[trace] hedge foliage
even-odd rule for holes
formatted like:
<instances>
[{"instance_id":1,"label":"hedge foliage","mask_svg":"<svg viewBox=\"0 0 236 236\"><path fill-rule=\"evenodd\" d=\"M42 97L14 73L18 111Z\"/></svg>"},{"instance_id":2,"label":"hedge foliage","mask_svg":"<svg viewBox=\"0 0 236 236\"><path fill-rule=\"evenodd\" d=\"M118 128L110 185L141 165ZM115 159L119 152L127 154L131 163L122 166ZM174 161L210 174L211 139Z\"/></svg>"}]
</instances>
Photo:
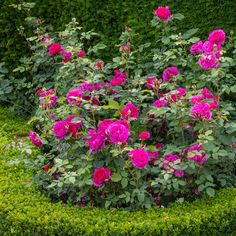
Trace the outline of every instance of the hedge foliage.
<instances>
[{"instance_id":1,"label":"hedge foliage","mask_svg":"<svg viewBox=\"0 0 236 236\"><path fill-rule=\"evenodd\" d=\"M168 5L174 13L183 13L187 18L179 26L182 31L193 28L199 28L199 36L206 36L212 29L223 28L228 34L230 30L235 30L236 20L235 14L236 10L236 1L228 0L178 0L174 1L168 0L163 0L159 1L153 0L148 1L144 0L137 0L133 1L127 0L108 0L104 1L84 0L75 0L71 1L65 0L24 0L27 2L35 2L36 6L33 10L32 15L41 18L54 26L55 30L61 30L66 23L70 21L72 17L76 17L85 30L89 30L93 29L100 34L104 43L108 45L107 54L102 56L109 59L110 53L114 48L114 46L117 42L118 37L125 25L131 26L135 31L141 35L139 39L141 42L150 41L155 42L155 33L149 22L153 16L153 10L159 6L164 5ZM10 65L14 67L13 61L17 61L22 54L28 51L26 43L22 40L24 36L19 36L17 29L20 25L24 24L24 19L29 13L27 12L14 10L10 5L19 3L24 1L14 0L1 0L0 3L0 36L1 40L0 45L0 55L2 59Z\"/></svg>"},{"instance_id":2,"label":"hedge foliage","mask_svg":"<svg viewBox=\"0 0 236 236\"><path fill-rule=\"evenodd\" d=\"M1 152L0 159L0 235L103 235L223 235L236 232L236 189L223 189L212 199L200 199L191 204L190 203L173 205L166 209L154 208L146 212L129 212L116 209L108 210L92 208L80 208L62 205L61 203L51 203L49 199L43 195L30 185L31 174L29 170L26 170L23 164L11 164L8 162L17 158L21 153L17 146L9 148L8 144L20 137L28 134L28 128L24 121L12 117L10 113L6 110L1 109L0 116L0 148Z\"/></svg>"}]
</instances>

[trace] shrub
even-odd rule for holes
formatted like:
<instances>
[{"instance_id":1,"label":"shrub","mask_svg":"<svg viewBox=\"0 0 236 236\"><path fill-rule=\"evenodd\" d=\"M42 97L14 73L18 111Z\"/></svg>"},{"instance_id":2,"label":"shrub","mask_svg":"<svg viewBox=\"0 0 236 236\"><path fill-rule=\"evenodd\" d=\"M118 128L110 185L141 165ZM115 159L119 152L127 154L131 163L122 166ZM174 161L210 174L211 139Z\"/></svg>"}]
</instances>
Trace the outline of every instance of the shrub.
<instances>
[{"instance_id":1,"label":"shrub","mask_svg":"<svg viewBox=\"0 0 236 236\"><path fill-rule=\"evenodd\" d=\"M236 194L235 189L224 189L219 191L214 198L209 199L208 197L198 200L193 203L174 204L168 208L163 209L158 207L155 207L145 212L140 211L134 212L129 212L116 209L107 210L88 207L82 208L67 206L60 203L53 203L33 187L28 184L31 180L32 173L21 164L17 164L16 161L21 155L18 145L9 147L9 144L16 140L14 136L22 135L26 135L29 128L25 125L25 121L14 117L7 110L1 109L0 118L0 143L1 147L0 164L1 165L0 174L1 183L0 188L0 229L1 235L107 235L184 235L220 235L230 233L234 233L236 229ZM16 164L12 164L14 160Z\"/></svg>"},{"instance_id":2,"label":"shrub","mask_svg":"<svg viewBox=\"0 0 236 236\"><path fill-rule=\"evenodd\" d=\"M167 8L168 15L163 17L157 10L152 22L159 36L157 43L162 43L162 47L151 49L149 44L136 46L132 44L134 35L131 28L126 27L120 38L119 50L121 54L113 59L113 63L103 63L99 60L93 60L89 56L104 46L100 44L85 50L81 42L83 38L89 38L91 33L81 33L80 41L77 41L79 29L75 21L71 22L63 33L45 35L43 26L36 30L39 37L35 37L36 43L32 66L42 66L49 65L44 75L40 75L33 86L46 86L38 91L40 106L35 118L39 123L39 134L31 131L30 138L34 145L40 146L44 153L34 161L37 172L36 183L53 198L82 206L87 205L106 207L124 207L131 210L150 207L157 204L166 205L172 201L191 200L206 193L210 196L214 195L216 189L226 186L230 187L235 186L235 156L234 141L235 123L230 121L233 105L221 99L224 94L230 92L234 85L234 76L229 72L234 63L233 59L222 55L226 36L223 30L214 30L203 44L197 37L191 38L196 32L193 28L182 35L176 33L176 23L184 18L181 14L171 14ZM53 76L55 81L44 81ZM110 70L115 68L114 75Z\"/></svg>"}]
</instances>

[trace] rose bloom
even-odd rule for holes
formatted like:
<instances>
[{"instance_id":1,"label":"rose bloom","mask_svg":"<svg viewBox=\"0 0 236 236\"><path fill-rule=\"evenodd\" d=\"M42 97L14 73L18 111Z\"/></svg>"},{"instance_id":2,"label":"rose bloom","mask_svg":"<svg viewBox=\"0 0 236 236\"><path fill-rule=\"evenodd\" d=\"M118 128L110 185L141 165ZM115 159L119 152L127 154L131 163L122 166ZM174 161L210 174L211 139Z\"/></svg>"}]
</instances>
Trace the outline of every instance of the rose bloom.
<instances>
[{"instance_id":1,"label":"rose bloom","mask_svg":"<svg viewBox=\"0 0 236 236\"><path fill-rule=\"evenodd\" d=\"M100 122L98 126L98 133L102 133L106 134L107 132L108 127L115 121L109 120L104 120Z\"/></svg>"},{"instance_id":2,"label":"rose bloom","mask_svg":"<svg viewBox=\"0 0 236 236\"><path fill-rule=\"evenodd\" d=\"M149 161L149 157L148 152L145 151L141 149L137 149L139 150L134 150L130 151L127 155L131 157L131 162L133 166L139 169L143 169L147 166Z\"/></svg>"},{"instance_id":3,"label":"rose bloom","mask_svg":"<svg viewBox=\"0 0 236 236\"><path fill-rule=\"evenodd\" d=\"M215 68L219 68L220 66L220 64L216 56L213 52L205 52L199 59L199 64L202 69L207 70L213 69Z\"/></svg>"},{"instance_id":4,"label":"rose bloom","mask_svg":"<svg viewBox=\"0 0 236 236\"><path fill-rule=\"evenodd\" d=\"M84 82L80 84L82 91L83 92L93 92L94 90L94 86L88 82Z\"/></svg>"},{"instance_id":5,"label":"rose bloom","mask_svg":"<svg viewBox=\"0 0 236 236\"><path fill-rule=\"evenodd\" d=\"M99 168L95 169L94 173L93 174L93 182L94 186L99 187L103 186L104 183L108 181L109 181L110 177L110 169L101 167L102 168Z\"/></svg>"},{"instance_id":6,"label":"rose bloom","mask_svg":"<svg viewBox=\"0 0 236 236\"><path fill-rule=\"evenodd\" d=\"M193 120L208 120L208 121L212 120L212 115L209 104L202 102L198 103L194 104L195 105L191 108L190 112L193 117Z\"/></svg>"},{"instance_id":7,"label":"rose bloom","mask_svg":"<svg viewBox=\"0 0 236 236\"><path fill-rule=\"evenodd\" d=\"M68 62L69 62L72 56L72 53L70 52L68 52L63 49L64 50L61 50L60 54L64 57L63 62L67 63Z\"/></svg>"},{"instance_id":8,"label":"rose bloom","mask_svg":"<svg viewBox=\"0 0 236 236\"><path fill-rule=\"evenodd\" d=\"M207 160L206 158L206 154L203 150L203 148L201 144L196 144L192 146L188 149L187 156L188 156L188 160L191 160L195 162L200 165L204 164ZM189 154L191 154L196 154L193 156Z\"/></svg>"},{"instance_id":9,"label":"rose bloom","mask_svg":"<svg viewBox=\"0 0 236 236\"><path fill-rule=\"evenodd\" d=\"M61 52L62 48L63 47L59 44L51 44L49 48L49 52L50 56L54 56L59 54Z\"/></svg>"},{"instance_id":10,"label":"rose bloom","mask_svg":"<svg viewBox=\"0 0 236 236\"><path fill-rule=\"evenodd\" d=\"M150 139L151 135L149 132L145 131L143 131L139 136L140 140L144 141L148 139Z\"/></svg>"},{"instance_id":11,"label":"rose bloom","mask_svg":"<svg viewBox=\"0 0 236 236\"><path fill-rule=\"evenodd\" d=\"M155 90L159 89L159 85L158 80L157 78L147 78L146 82L147 84L147 88L151 90L157 89Z\"/></svg>"},{"instance_id":12,"label":"rose bloom","mask_svg":"<svg viewBox=\"0 0 236 236\"><path fill-rule=\"evenodd\" d=\"M226 35L224 31L220 29L219 30L215 30L211 32L208 38L208 40L216 44L224 44L225 42Z\"/></svg>"},{"instance_id":13,"label":"rose bloom","mask_svg":"<svg viewBox=\"0 0 236 236\"><path fill-rule=\"evenodd\" d=\"M55 135L58 140L63 140L69 133L69 126L67 122L65 121L57 121L54 125L53 127L53 131Z\"/></svg>"},{"instance_id":14,"label":"rose bloom","mask_svg":"<svg viewBox=\"0 0 236 236\"><path fill-rule=\"evenodd\" d=\"M210 41L207 41L203 43L203 48L204 52L217 52L222 50L222 46L219 44L214 44L214 43Z\"/></svg>"},{"instance_id":15,"label":"rose bloom","mask_svg":"<svg viewBox=\"0 0 236 236\"><path fill-rule=\"evenodd\" d=\"M41 91L39 99L40 101L40 105L41 107L46 109L46 108L48 109L56 106L57 98L56 94L55 96L55 91L53 90L48 90L44 92Z\"/></svg>"},{"instance_id":16,"label":"rose bloom","mask_svg":"<svg viewBox=\"0 0 236 236\"><path fill-rule=\"evenodd\" d=\"M92 134L90 138L87 141L89 146L89 150L94 154L103 149L105 145L106 138L105 134L101 133L96 133Z\"/></svg>"},{"instance_id":17,"label":"rose bloom","mask_svg":"<svg viewBox=\"0 0 236 236\"><path fill-rule=\"evenodd\" d=\"M34 146L41 147L43 145L42 141L39 136L36 132L30 131L29 138Z\"/></svg>"},{"instance_id":18,"label":"rose bloom","mask_svg":"<svg viewBox=\"0 0 236 236\"><path fill-rule=\"evenodd\" d=\"M182 88L178 88L177 90L176 88L177 93L177 97L180 98L184 97L186 94L186 89Z\"/></svg>"},{"instance_id":19,"label":"rose bloom","mask_svg":"<svg viewBox=\"0 0 236 236\"><path fill-rule=\"evenodd\" d=\"M130 52L130 47L127 45L122 46L120 48L120 52L129 54Z\"/></svg>"},{"instance_id":20,"label":"rose bloom","mask_svg":"<svg viewBox=\"0 0 236 236\"><path fill-rule=\"evenodd\" d=\"M115 70L115 74L113 78L110 82L111 87L112 86L116 86L123 85L125 84L127 79L126 78L126 73L124 72L120 72L119 70Z\"/></svg>"},{"instance_id":21,"label":"rose bloom","mask_svg":"<svg viewBox=\"0 0 236 236\"><path fill-rule=\"evenodd\" d=\"M165 21L169 21L171 18L172 17L171 12L168 7L161 7L157 8L154 12L155 16L159 19Z\"/></svg>"},{"instance_id":22,"label":"rose bloom","mask_svg":"<svg viewBox=\"0 0 236 236\"><path fill-rule=\"evenodd\" d=\"M167 101L166 99L158 99L160 100L156 100L153 104L154 107L158 108L167 107L168 102Z\"/></svg>"},{"instance_id":23,"label":"rose bloom","mask_svg":"<svg viewBox=\"0 0 236 236\"><path fill-rule=\"evenodd\" d=\"M171 154L168 154L164 156L163 161L163 167L165 171L173 173L177 178L182 177L184 175L184 171L182 170L177 170L171 165L173 164L178 165L180 164L175 162L179 161L180 161L180 160L179 156Z\"/></svg>"},{"instance_id":24,"label":"rose bloom","mask_svg":"<svg viewBox=\"0 0 236 236\"><path fill-rule=\"evenodd\" d=\"M96 64L97 69L102 70L103 66L103 61L98 61Z\"/></svg>"},{"instance_id":25,"label":"rose bloom","mask_svg":"<svg viewBox=\"0 0 236 236\"><path fill-rule=\"evenodd\" d=\"M78 52L77 56L81 58L85 57L86 55L87 54L83 51L79 51L81 52Z\"/></svg>"},{"instance_id":26,"label":"rose bloom","mask_svg":"<svg viewBox=\"0 0 236 236\"><path fill-rule=\"evenodd\" d=\"M160 152L157 151L153 152L148 152L149 158L149 162L150 164L154 164L157 159L158 159L159 153Z\"/></svg>"},{"instance_id":27,"label":"rose bloom","mask_svg":"<svg viewBox=\"0 0 236 236\"><path fill-rule=\"evenodd\" d=\"M130 119L137 120L139 116L139 111L137 107L133 104L130 102L125 105L125 106L120 112L122 119L128 120Z\"/></svg>"},{"instance_id":28,"label":"rose bloom","mask_svg":"<svg viewBox=\"0 0 236 236\"><path fill-rule=\"evenodd\" d=\"M190 101L193 105L194 104L201 102L203 99L203 97L199 95L197 95L193 96L191 99L190 97Z\"/></svg>"},{"instance_id":29,"label":"rose bloom","mask_svg":"<svg viewBox=\"0 0 236 236\"><path fill-rule=\"evenodd\" d=\"M118 144L122 143L125 144L128 138L130 133L130 129L128 123L124 121L118 121L120 120L113 122L107 129L107 133L109 137L110 142L114 144Z\"/></svg>"},{"instance_id":30,"label":"rose bloom","mask_svg":"<svg viewBox=\"0 0 236 236\"><path fill-rule=\"evenodd\" d=\"M50 171L49 170L49 166L47 165L43 167L43 170L46 172Z\"/></svg>"},{"instance_id":31,"label":"rose bloom","mask_svg":"<svg viewBox=\"0 0 236 236\"><path fill-rule=\"evenodd\" d=\"M178 75L179 73L180 75L180 71L175 67L170 67L168 68L163 71L163 76L162 74L163 81L165 81L170 82L172 80L170 79Z\"/></svg>"},{"instance_id":32,"label":"rose bloom","mask_svg":"<svg viewBox=\"0 0 236 236\"><path fill-rule=\"evenodd\" d=\"M190 53L195 56L199 54L203 51L203 42L201 41L198 42L192 45L190 49Z\"/></svg>"},{"instance_id":33,"label":"rose bloom","mask_svg":"<svg viewBox=\"0 0 236 236\"><path fill-rule=\"evenodd\" d=\"M82 122L80 117L78 116L69 116L68 118L67 116L66 122L68 123L69 127L69 133L71 133L73 138L76 138L76 134L78 130L82 127ZM75 119L77 119L76 118L81 120L79 121L72 121Z\"/></svg>"},{"instance_id":34,"label":"rose bloom","mask_svg":"<svg viewBox=\"0 0 236 236\"><path fill-rule=\"evenodd\" d=\"M75 89L74 89L68 92L66 96L68 103L72 105L80 106L81 102L82 102L83 94L81 89L77 88Z\"/></svg>"}]
</instances>

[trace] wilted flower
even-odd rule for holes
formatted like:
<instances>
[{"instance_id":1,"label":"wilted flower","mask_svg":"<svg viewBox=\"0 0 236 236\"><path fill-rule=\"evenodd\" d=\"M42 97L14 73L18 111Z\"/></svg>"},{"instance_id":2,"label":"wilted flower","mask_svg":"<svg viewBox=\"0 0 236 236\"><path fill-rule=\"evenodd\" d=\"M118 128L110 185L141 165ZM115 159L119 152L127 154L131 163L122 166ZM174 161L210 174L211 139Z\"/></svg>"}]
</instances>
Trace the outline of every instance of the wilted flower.
<instances>
[{"instance_id":1,"label":"wilted flower","mask_svg":"<svg viewBox=\"0 0 236 236\"><path fill-rule=\"evenodd\" d=\"M192 146L188 149L187 156L189 161L190 160L191 160L195 162L200 165L204 164L207 160L206 158L206 154L203 150L203 148L201 144L196 144Z\"/></svg>"},{"instance_id":2,"label":"wilted flower","mask_svg":"<svg viewBox=\"0 0 236 236\"><path fill-rule=\"evenodd\" d=\"M42 141L39 136L36 132L30 131L29 138L34 146L41 147L43 145Z\"/></svg>"}]
</instances>

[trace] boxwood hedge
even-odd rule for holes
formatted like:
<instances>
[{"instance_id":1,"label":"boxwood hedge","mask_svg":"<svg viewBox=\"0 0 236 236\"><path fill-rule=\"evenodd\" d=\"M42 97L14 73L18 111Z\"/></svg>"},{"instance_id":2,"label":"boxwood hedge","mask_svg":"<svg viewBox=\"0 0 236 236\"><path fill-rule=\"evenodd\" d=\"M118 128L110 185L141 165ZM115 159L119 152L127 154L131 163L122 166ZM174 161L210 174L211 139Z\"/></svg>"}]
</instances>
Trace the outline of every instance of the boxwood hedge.
<instances>
[{"instance_id":1,"label":"boxwood hedge","mask_svg":"<svg viewBox=\"0 0 236 236\"><path fill-rule=\"evenodd\" d=\"M105 210L87 207L85 208L80 208L59 203L52 203L50 199L40 193L35 187L30 185L32 171L25 169L24 164L13 164L8 162L19 157L21 152L17 147L9 144L28 134L29 129L24 121L11 116L7 110L1 109L0 112L0 221L0 235L108 235L224 235L228 234L233 235L236 231L236 189L224 189L218 192L214 198L202 198L192 203L176 204L164 209L155 207L146 212L129 212L116 209Z\"/></svg>"}]
</instances>

